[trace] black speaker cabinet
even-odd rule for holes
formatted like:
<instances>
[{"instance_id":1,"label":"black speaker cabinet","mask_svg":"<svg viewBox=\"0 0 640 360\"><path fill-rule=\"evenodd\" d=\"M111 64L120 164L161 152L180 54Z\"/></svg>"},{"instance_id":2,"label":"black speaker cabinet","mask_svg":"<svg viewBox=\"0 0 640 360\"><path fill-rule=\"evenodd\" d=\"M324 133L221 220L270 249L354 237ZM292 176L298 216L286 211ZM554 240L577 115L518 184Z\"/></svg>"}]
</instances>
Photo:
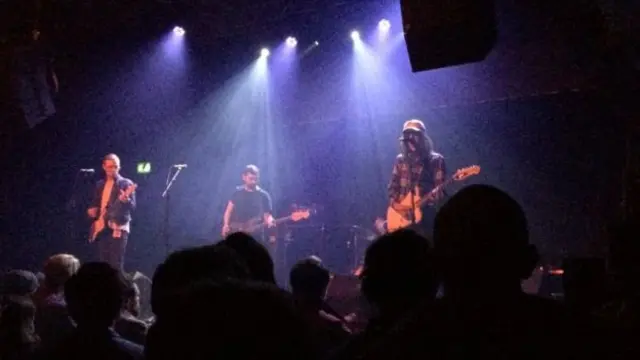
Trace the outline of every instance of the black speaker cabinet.
<instances>
[{"instance_id":1,"label":"black speaker cabinet","mask_svg":"<svg viewBox=\"0 0 640 360\"><path fill-rule=\"evenodd\" d=\"M497 37L497 30L495 8L493 0L401 0L402 17L406 43L413 72L417 72L480 61L484 60L495 44Z\"/></svg>"}]
</instances>

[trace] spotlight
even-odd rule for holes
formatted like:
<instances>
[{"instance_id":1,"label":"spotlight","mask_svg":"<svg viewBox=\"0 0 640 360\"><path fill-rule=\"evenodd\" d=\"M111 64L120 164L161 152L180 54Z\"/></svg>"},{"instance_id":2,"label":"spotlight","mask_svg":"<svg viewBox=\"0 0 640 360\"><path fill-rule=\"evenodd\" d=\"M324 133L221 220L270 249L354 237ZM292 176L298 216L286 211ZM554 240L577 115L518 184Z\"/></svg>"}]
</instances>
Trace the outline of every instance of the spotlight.
<instances>
[{"instance_id":1,"label":"spotlight","mask_svg":"<svg viewBox=\"0 0 640 360\"><path fill-rule=\"evenodd\" d=\"M391 26L390 22L386 19L382 19L379 23L378 26L379 30L383 32L385 32L389 30Z\"/></svg>"},{"instance_id":2,"label":"spotlight","mask_svg":"<svg viewBox=\"0 0 640 360\"><path fill-rule=\"evenodd\" d=\"M351 32L351 36L352 40L354 40L355 41L360 39L360 35L359 32L354 30L354 31Z\"/></svg>"},{"instance_id":3,"label":"spotlight","mask_svg":"<svg viewBox=\"0 0 640 360\"><path fill-rule=\"evenodd\" d=\"M292 37L288 37L286 40L286 42L287 46L292 48L296 46L297 45L297 41L296 38Z\"/></svg>"},{"instance_id":4,"label":"spotlight","mask_svg":"<svg viewBox=\"0 0 640 360\"><path fill-rule=\"evenodd\" d=\"M265 48L263 48L262 50L261 48L260 56L264 58L268 57L270 54L270 53L269 49Z\"/></svg>"},{"instance_id":5,"label":"spotlight","mask_svg":"<svg viewBox=\"0 0 640 360\"><path fill-rule=\"evenodd\" d=\"M319 42L317 41L315 41L314 44L314 46L319 46Z\"/></svg>"},{"instance_id":6,"label":"spotlight","mask_svg":"<svg viewBox=\"0 0 640 360\"><path fill-rule=\"evenodd\" d=\"M178 36L183 36L185 33L185 31L182 27L176 26L173 29L173 33Z\"/></svg>"}]
</instances>

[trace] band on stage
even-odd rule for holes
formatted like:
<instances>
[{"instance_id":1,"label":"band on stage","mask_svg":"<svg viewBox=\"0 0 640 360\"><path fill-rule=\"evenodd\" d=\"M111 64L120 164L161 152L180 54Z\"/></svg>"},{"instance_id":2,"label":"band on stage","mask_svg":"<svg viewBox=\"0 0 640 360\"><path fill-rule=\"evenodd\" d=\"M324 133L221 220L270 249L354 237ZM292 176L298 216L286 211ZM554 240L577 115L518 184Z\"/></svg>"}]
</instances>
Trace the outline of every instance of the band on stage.
<instances>
[{"instance_id":1,"label":"band on stage","mask_svg":"<svg viewBox=\"0 0 640 360\"><path fill-rule=\"evenodd\" d=\"M424 123L419 120L409 120L404 123L400 139L400 152L396 157L388 187L389 202L386 219L377 218L373 227L378 234L406 227L415 228L419 233L430 234L435 211L433 205L445 196L444 186L446 171L444 157L434 150L433 143L427 133ZM120 158L114 154L108 154L101 160L105 177L96 183L93 197L87 213L92 220L89 242L93 244L100 260L108 263L118 269L123 269L126 248L132 224L132 215L136 207L136 184L131 180L120 175ZM241 231L249 233L268 247L274 247L276 242L276 228L280 223L307 219L310 215L309 210L297 210L287 217L274 219L271 195L259 185L260 171L256 165L247 165L240 175L242 182L230 195L222 219L222 230L221 234L224 238L232 232Z\"/></svg>"}]
</instances>

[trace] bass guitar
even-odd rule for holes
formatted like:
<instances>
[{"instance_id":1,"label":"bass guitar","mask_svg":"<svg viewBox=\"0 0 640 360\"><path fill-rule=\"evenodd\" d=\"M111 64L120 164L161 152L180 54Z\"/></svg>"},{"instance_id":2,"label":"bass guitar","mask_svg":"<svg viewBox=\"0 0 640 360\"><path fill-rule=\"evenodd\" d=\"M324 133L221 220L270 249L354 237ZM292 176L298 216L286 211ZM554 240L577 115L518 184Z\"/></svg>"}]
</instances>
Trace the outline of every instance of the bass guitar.
<instances>
[{"instance_id":1,"label":"bass guitar","mask_svg":"<svg viewBox=\"0 0 640 360\"><path fill-rule=\"evenodd\" d=\"M393 206L389 206L387 210L386 223L387 231L392 232L399 229L405 228L413 224L411 214L414 208L411 203L413 199L415 206L414 218L416 223L421 221L423 216L421 208L427 205L432 205L435 200L435 196L445 188L455 182L461 181L480 173L480 166L474 165L457 170L454 175L425 195L421 194L417 186L412 199L412 193L408 194L399 202Z\"/></svg>"},{"instance_id":2,"label":"bass guitar","mask_svg":"<svg viewBox=\"0 0 640 360\"><path fill-rule=\"evenodd\" d=\"M232 223L229 225L230 229L230 232L236 232L253 233L259 230L261 230L267 227L267 225L261 217L256 217L246 222L240 223ZM284 222L289 221L297 222L302 220L307 219L311 216L311 210L306 209L304 210L297 210L293 212L288 216L279 218L274 220L274 226Z\"/></svg>"}]
</instances>

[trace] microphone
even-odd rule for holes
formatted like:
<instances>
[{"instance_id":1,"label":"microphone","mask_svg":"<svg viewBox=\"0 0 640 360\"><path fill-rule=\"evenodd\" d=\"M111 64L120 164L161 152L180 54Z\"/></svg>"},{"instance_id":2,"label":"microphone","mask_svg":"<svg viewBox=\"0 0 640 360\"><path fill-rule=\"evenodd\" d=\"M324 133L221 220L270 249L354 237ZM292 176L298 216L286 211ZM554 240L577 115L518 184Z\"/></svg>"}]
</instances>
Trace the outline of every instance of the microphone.
<instances>
[{"instance_id":1,"label":"microphone","mask_svg":"<svg viewBox=\"0 0 640 360\"><path fill-rule=\"evenodd\" d=\"M187 164L175 164L171 166L174 168L181 169L183 169L188 167Z\"/></svg>"},{"instance_id":2,"label":"microphone","mask_svg":"<svg viewBox=\"0 0 640 360\"><path fill-rule=\"evenodd\" d=\"M94 169L90 168L82 168L84 169L80 169L79 172L90 173L94 173L95 171Z\"/></svg>"}]
</instances>

